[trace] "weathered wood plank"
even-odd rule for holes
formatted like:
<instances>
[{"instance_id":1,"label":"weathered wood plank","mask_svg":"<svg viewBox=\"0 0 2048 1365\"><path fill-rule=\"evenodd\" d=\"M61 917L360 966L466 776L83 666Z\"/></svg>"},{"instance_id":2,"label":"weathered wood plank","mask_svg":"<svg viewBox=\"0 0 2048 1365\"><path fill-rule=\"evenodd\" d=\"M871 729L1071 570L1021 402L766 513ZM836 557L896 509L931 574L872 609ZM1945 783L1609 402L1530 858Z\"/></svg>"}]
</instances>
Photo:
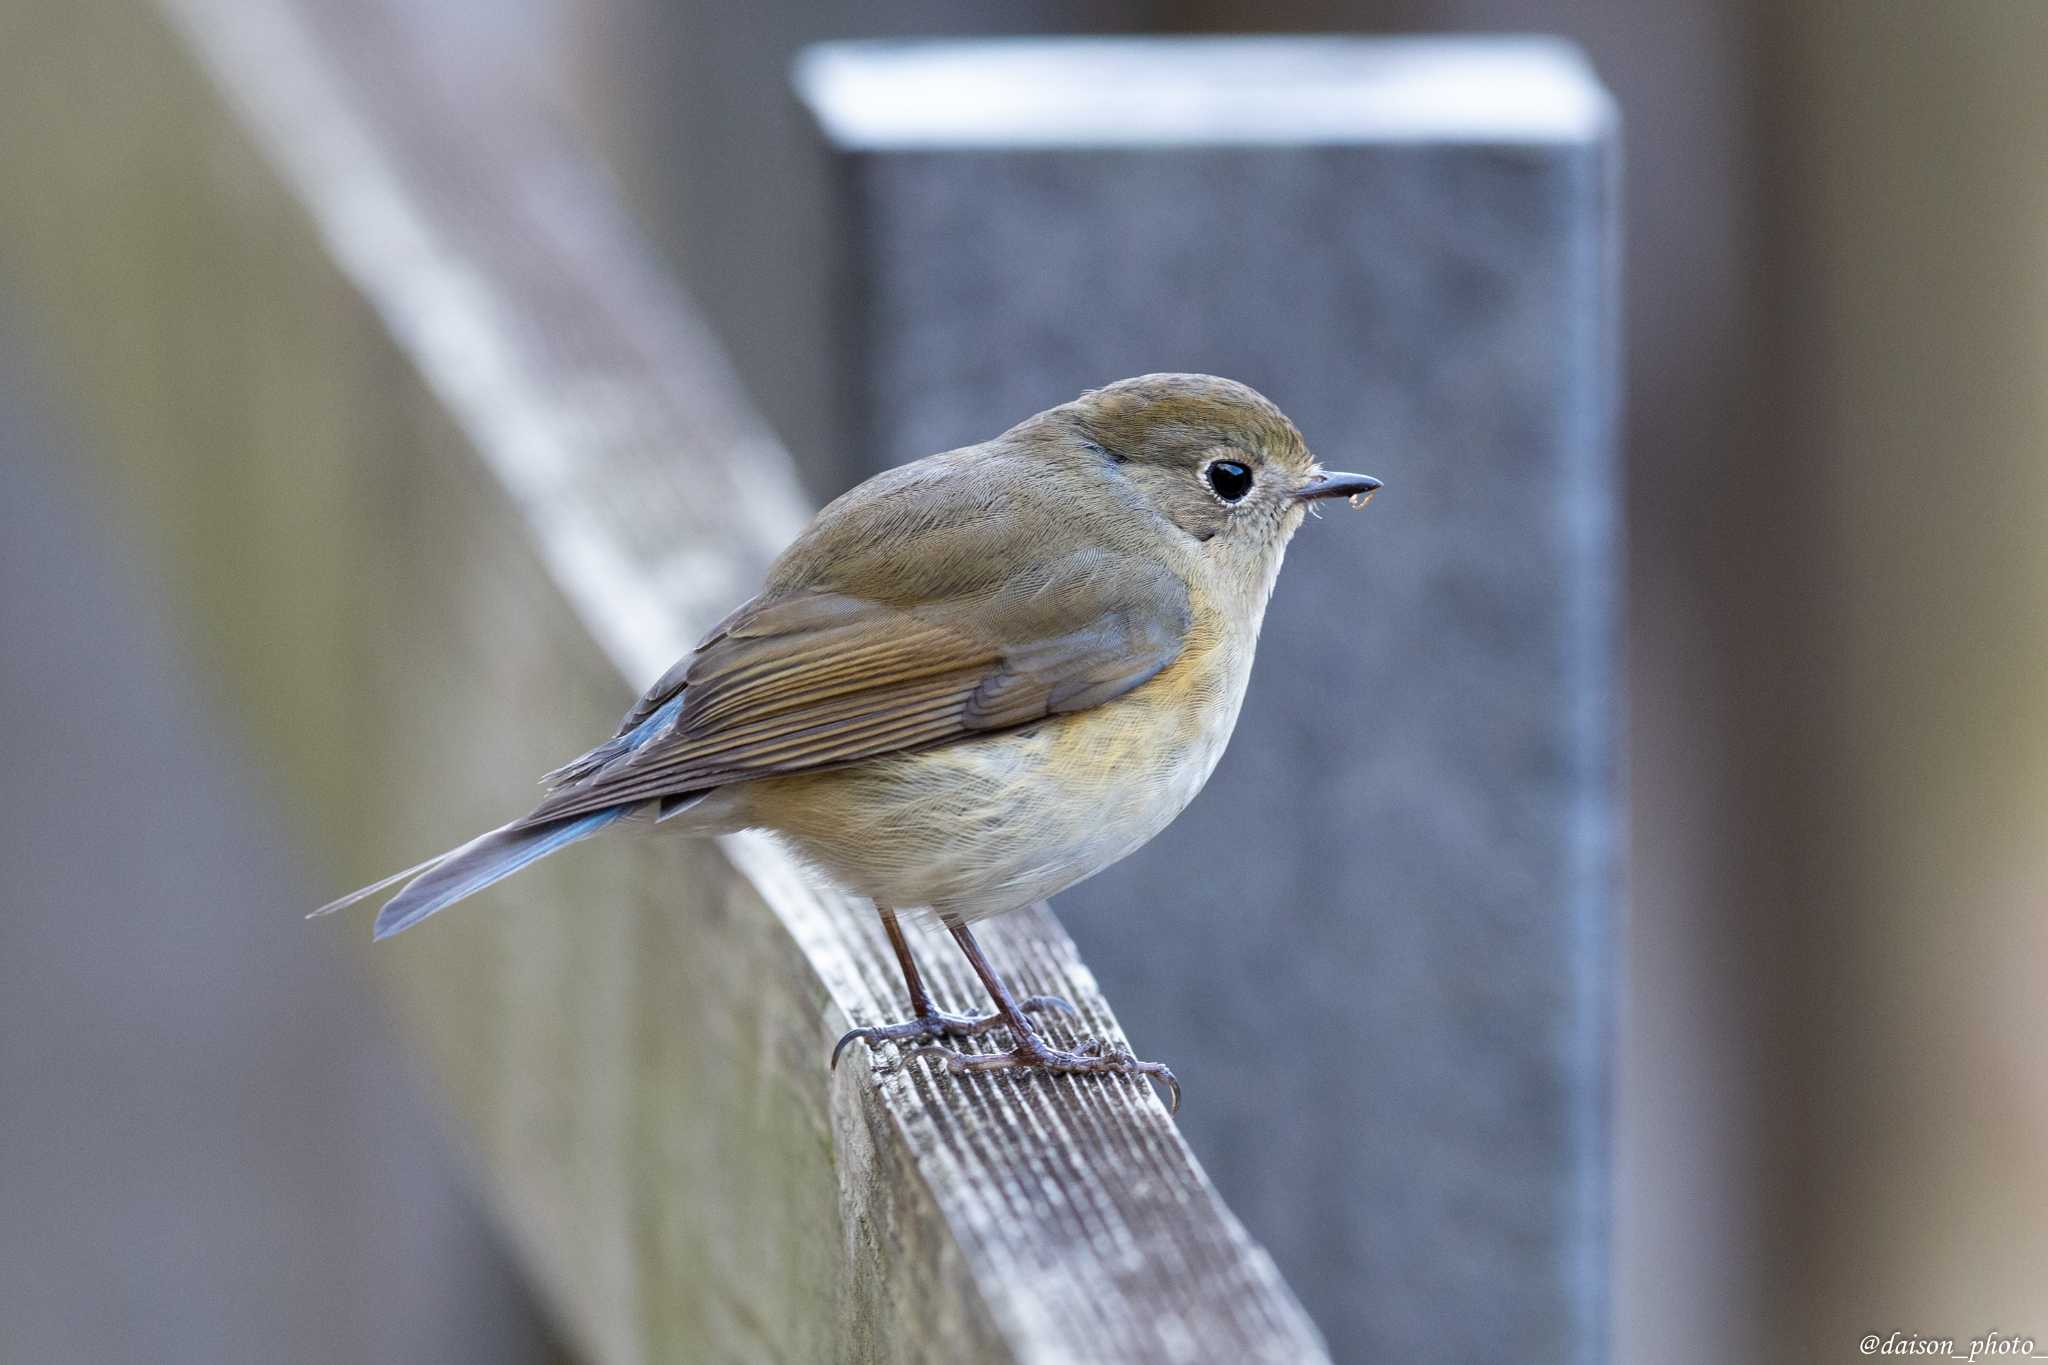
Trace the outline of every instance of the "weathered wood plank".
<instances>
[{"instance_id":1,"label":"weathered wood plank","mask_svg":"<svg viewBox=\"0 0 2048 1365\"><path fill-rule=\"evenodd\" d=\"M511 84L416 37L403 5L295 0L84 0L16 24L37 74L0 98L11 131L4 216L31 298L110 446L113 474L151 500L138 517L192 581L225 690L352 875L368 875L447 843L526 804L533 775L586 740L746 586L804 515L787 460L740 399L715 350L578 152ZM371 954L480 1158L494 1207L576 1347L593 1360L1320 1360L1323 1347L1269 1260L1216 1198L1155 1096L1133 1084L824 1071L837 1032L896 1013L898 982L872 915L809 883L772 843L642 838L585 846ZM1043 908L991 925L987 943L1024 988L1067 994L1093 1034L1121 1035L1069 939ZM968 975L940 950L925 954L942 996L974 1000Z\"/></svg>"}]
</instances>

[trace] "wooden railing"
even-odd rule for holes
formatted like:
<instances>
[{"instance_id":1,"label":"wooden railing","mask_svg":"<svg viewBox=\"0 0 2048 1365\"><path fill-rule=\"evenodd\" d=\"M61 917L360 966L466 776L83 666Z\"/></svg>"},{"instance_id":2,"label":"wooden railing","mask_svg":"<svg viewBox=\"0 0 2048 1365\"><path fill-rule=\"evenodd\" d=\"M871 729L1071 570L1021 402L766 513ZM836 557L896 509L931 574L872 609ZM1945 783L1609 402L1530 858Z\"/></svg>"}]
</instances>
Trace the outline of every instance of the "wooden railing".
<instances>
[{"instance_id":1,"label":"wooden railing","mask_svg":"<svg viewBox=\"0 0 2048 1365\"><path fill-rule=\"evenodd\" d=\"M710 337L632 232L603 179L517 82L419 39L405 5L307 0L77 0L4 23L36 74L0 94L0 213L18 281L110 459L104 472L189 592L199 649L259 748L274 759L302 827L325 838L337 881L368 879L521 810L535 775L584 744L750 584L807 510L784 455L742 399ZM811 883L771 842L742 836L714 843L618 838L571 853L373 953L364 948L486 1171L489 1202L575 1349L590 1360L1316 1361L1324 1347L1270 1260L1217 1198L1155 1095L1131 1081L935 1077L924 1068L824 1067L834 1036L899 1011L899 981L872 913ZM1058 922L1042 907L991 924L986 940L1022 989L1068 996L1088 1033L1120 1038L1115 1020ZM977 998L967 974L937 951L926 958L945 998ZM366 942L361 920L307 929Z\"/></svg>"}]
</instances>

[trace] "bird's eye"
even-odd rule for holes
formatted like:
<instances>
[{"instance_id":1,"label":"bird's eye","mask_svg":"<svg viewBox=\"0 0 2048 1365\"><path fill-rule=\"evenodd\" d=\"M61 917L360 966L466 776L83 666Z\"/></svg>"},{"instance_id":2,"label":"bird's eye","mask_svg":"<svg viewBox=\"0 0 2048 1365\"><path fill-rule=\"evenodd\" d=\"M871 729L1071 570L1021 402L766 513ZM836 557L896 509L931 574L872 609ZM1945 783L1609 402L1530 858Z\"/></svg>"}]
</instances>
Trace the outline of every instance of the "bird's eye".
<instances>
[{"instance_id":1,"label":"bird's eye","mask_svg":"<svg viewBox=\"0 0 2048 1365\"><path fill-rule=\"evenodd\" d=\"M1251 470L1240 462L1228 460L1217 460L1208 465L1205 472L1208 483L1217 496L1227 503L1236 503L1246 496L1254 482Z\"/></svg>"}]
</instances>

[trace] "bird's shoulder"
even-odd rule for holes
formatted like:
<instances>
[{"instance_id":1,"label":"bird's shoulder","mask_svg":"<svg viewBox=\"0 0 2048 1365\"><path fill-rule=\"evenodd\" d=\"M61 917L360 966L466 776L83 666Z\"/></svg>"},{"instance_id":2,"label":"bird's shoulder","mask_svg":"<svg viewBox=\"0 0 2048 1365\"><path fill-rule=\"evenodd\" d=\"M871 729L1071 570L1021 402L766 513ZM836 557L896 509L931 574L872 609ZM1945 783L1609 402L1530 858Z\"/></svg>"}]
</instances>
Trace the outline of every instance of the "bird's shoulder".
<instances>
[{"instance_id":1,"label":"bird's shoulder","mask_svg":"<svg viewBox=\"0 0 2048 1365\"><path fill-rule=\"evenodd\" d=\"M1112 505L1067 452L1049 442L1006 438L922 458L877 474L827 505L769 569L762 596L765 601L813 591L841 592L896 606L913 606L989 591L1014 578L1044 576L1054 562L1077 555L1090 559L1108 556L1134 564L1147 557L1142 539Z\"/></svg>"}]
</instances>

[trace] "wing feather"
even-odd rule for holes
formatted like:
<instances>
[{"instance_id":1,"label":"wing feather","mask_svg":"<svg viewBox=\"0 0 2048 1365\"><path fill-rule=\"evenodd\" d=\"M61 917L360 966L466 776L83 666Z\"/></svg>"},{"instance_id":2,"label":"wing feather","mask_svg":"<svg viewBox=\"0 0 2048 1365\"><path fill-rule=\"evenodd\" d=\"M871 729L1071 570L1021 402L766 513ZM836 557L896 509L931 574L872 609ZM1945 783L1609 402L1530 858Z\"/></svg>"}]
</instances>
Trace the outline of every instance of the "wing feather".
<instances>
[{"instance_id":1,"label":"wing feather","mask_svg":"<svg viewBox=\"0 0 2048 1365\"><path fill-rule=\"evenodd\" d=\"M1020 518L993 516L983 481L952 481L936 456L833 505L779 563L763 593L728 616L629 711L616 738L551 774L556 784L521 828L657 798L672 802L726 783L846 765L884 754L944 744L1104 703L1154 677L1180 653L1193 617L1186 587L1163 563L1121 546L1112 531L1052 558L1043 545L1019 541ZM912 515L891 489L915 476L921 490ZM872 597L845 590L847 579L871 585ZM824 554L819 541L829 535L841 548Z\"/></svg>"}]
</instances>

